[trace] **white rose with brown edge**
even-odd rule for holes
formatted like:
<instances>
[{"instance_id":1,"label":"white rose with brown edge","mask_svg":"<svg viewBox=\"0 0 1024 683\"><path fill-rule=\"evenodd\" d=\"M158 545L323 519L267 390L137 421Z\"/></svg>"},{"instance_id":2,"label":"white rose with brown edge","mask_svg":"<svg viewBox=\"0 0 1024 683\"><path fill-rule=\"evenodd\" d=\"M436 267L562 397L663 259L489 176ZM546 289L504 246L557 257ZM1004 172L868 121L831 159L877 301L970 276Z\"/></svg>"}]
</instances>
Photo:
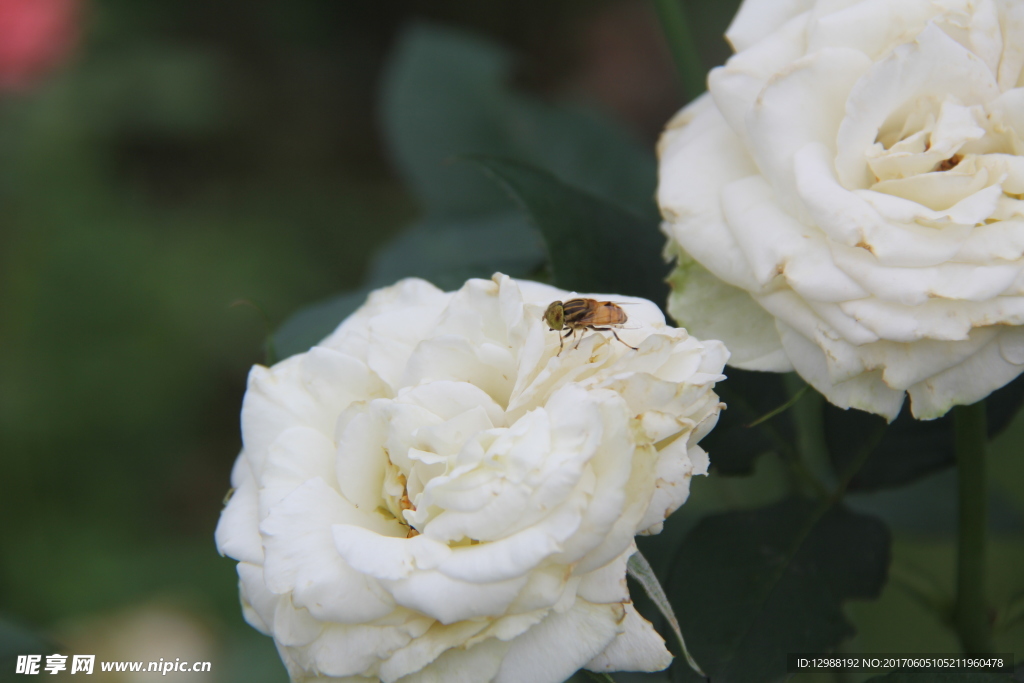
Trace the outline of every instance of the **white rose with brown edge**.
<instances>
[{"instance_id":1,"label":"white rose with brown edge","mask_svg":"<svg viewBox=\"0 0 1024 683\"><path fill-rule=\"evenodd\" d=\"M945 414L953 405L974 403L1024 371L1024 37L1024 3L1005 0L746 0L726 34L737 53L709 76L709 90L671 120L661 142L659 198L671 253L679 258L669 309L673 316L695 334L723 339L732 351L731 365L744 369L797 372L833 403L895 418L909 393L913 415L926 420Z\"/></svg>"},{"instance_id":2,"label":"white rose with brown edge","mask_svg":"<svg viewBox=\"0 0 1024 683\"><path fill-rule=\"evenodd\" d=\"M627 559L635 550L634 535L659 531L666 516L687 499L691 475L704 474L709 460L697 442L713 427L722 406L713 390L729 353L719 341L702 342L666 324L657 306L640 298L605 296L628 310L628 323L616 330L623 344L606 331L587 331L559 353L559 340L541 318L551 301L573 299L569 292L496 274L493 280L470 280L459 292L445 292L414 278L377 291L317 347L268 368L256 365L251 372L242 410L243 448L231 476L235 489L215 533L220 551L237 560L244 616L251 625L273 637L293 681L317 679L395 682L455 681L560 682L582 667L600 671L664 669L671 661L662 639L632 606L625 581Z\"/></svg>"}]
</instances>

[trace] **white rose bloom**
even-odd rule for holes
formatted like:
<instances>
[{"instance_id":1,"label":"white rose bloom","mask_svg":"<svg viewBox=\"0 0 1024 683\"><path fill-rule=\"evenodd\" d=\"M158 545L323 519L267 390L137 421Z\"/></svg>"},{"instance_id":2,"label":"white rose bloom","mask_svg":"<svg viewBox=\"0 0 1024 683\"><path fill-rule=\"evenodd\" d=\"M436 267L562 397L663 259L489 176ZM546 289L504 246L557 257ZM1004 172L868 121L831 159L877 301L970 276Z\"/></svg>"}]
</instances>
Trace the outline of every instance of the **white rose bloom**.
<instances>
[{"instance_id":1,"label":"white rose bloom","mask_svg":"<svg viewBox=\"0 0 1024 683\"><path fill-rule=\"evenodd\" d=\"M612 297L628 310L629 321L618 333L636 352L605 333L591 331L558 355L558 337L541 319L547 304L574 296L552 287L497 275L491 280L471 280L458 292L444 293L423 280L410 279L378 291L316 348L270 367L253 367L242 409L243 450L231 476L235 490L215 533L220 552L237 559L243 613L250 624L273 637L294 682L317 679L456 682L487 681L558 683L583 666L599 671L664 669L671 659L660 637L632 606L625 581L627 558L635 551L634 534L658 532L665 517L687 499L690 476L705 473L709 460L697 443L714 425L722 406L713 390L729 354L719 341L702 342L666 324L656 305L638 298Z\"/></svg>"},{"instance_id":2,"label":"white rose bloom","mask_svg":"<svg viewBox=\"0 0 1024 683\"><path fill-rule=\"evenodd\" d=\"M723 339L731 347L733 366L746 369L797 372L837 406L861 408L894 419L908 392L916 418L940 417L956 404L973 404L1024 371L1024 93L1024 4L1018 0L745 0L727 35L738 53L709 75L709 91L675 116L661 142L659 199L670 240L669 252L680 257L669 311L695 334Z\"/></svg>"}]
</instances>

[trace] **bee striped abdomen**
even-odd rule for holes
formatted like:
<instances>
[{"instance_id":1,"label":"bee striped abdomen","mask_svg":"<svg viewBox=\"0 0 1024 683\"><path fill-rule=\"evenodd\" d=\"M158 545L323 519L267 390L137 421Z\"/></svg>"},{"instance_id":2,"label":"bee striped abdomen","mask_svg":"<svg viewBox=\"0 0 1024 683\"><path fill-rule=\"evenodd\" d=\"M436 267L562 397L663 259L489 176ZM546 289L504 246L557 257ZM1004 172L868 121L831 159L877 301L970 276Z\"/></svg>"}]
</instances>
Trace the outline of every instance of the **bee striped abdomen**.
<instances>
[{"instance_id":1,"label":"bee striped abdomen","mask_svg":"<svg viewBox=\"0 0 1024 683\"><path fill-rule=\"evenodd\" d=\"M563 305L565 321L569 324L579 322L585 318L592 311L594 306L597 302L591 299L580 299L567 300Z\"/></svg>"},{"instance_id":2,"label":"bee striped abdomen","mask_svg":"<svg viewBox=\"0 0 1024 683\"><path fill-rule=\"evenodd\" d=\"M610 325L620 325L626 322L627 316L621 307L612 302L589 299L574 299L563 303L565 321L566 325L580 328Z\"/></svg>"}]
</instances>

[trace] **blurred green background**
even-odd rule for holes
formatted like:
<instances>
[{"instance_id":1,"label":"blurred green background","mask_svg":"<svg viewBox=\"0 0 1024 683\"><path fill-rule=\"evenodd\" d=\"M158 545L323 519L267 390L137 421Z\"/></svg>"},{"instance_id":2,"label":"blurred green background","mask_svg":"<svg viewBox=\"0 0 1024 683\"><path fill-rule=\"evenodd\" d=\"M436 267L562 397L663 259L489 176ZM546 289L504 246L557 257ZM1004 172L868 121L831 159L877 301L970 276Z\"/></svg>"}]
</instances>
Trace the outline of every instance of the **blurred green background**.
<instances>
[{"instance_id":1,"label":"blurred green background","mask_svg":"<svg viewBox=\"0 0 1024 683\"><path fill-rule=\"evenodd\" d=\"M298 309L364 283L374 254L423 213L402 179L385 135L381 102L392 55L411 26L424 22L459 29L501 45L514 56L509 86L541 103L576 103L593 109L643 148L651 149L664 122L685 102L649 0L407 0L388 3L293 2L95 0L77 7L75 46L55 67L0 95L0 532L0 652L96 653L99 659L184 659L213 661L212 676L183 675L182 680L278 682L288 680L270 641L241 621L233 562L217 555L212 536L239 444L238 415L248 368L266 359L265 339ZM946 471L898 492L861 496L861 509L883 516L895 530L894 563L902 572L877 602L847 605L861 633L847 649L879 652L956 650L956 642L912 587L931 581L941 596L952 578L953 473ZM1024 593L1024 460L1019 452L1024 426L1019 419L1000 439L992 464L995 496L992 594L1007 605ZM703 513L765 504L786 495L785 474L777 456L768 455L749 478L712 477L694 483L694 498L645 549L657 569L666 572L676 543ZM687 3L704 67L722 63L730 52L721 36L739 2ZM998 644L1024 653L1024 625L1000 631ZM475 255L453 253L453 263Z\"/></svg>"}]
</instances>

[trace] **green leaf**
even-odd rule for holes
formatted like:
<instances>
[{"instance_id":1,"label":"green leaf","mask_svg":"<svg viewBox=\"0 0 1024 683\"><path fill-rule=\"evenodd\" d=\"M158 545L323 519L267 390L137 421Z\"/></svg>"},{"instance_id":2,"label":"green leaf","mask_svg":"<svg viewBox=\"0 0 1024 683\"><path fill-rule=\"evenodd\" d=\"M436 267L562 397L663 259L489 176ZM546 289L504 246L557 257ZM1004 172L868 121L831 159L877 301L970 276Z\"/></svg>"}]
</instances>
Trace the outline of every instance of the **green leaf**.
<instances>
[{"instance_id":1,"label":"green leaf","mask_svg":"<svg viewBox=\"0 0 1024 683\"><path fill-rule=\"evenodd\" d=\"M842 410L827 403L824 418L826 440L834 469L841 472L873 441L878 442L871 455L851 482L849 488L851 492L875 490L907 484L952 465L954 456L952 422L951 416L925 422L913 419L907 405L891 426L881 417L857 410Z\"/></svg>"},{"instance_id":2,"label":"green leaf","mask_svg":"<svg viewBox=\"0 0 1024 683\"><path fill-rule=\"evenodd\" d=\"M514 92L506 85L513 59L498 46L459 31L421 24L409 28L401 37L385 76L382 101L383 129L398 168L431 217L474 216L510 207L507 196L471 167L451 163L453 158L472 154L513 158L543 167L581 187L616 200L651 217L658 216L653 198L656 182L656 164L652 151L632 138L628 132L594 110L576 105L550 105Z\"/></svg>"},{"instance_id":3,"label":"green leaf","mask_svg":"<svg viewBox=\"0 0 1024 683\"><path fill-rule=\"evenodd\" d=\"M307 351L327 336L349 315L364 303L372 287L363 287L306 306L290 316L278 329L273 336L273 346L280 361L292 355Z\"/></svg>"},{"instance_id":4,"label":"green leaf","mask_svg":"<svg viewBox=\"0 0 1024 683\"><path fill-rule=\"evenodd\" d=\"M460 32L417 24L402 35L384 79L382 108L385 133L393 155L407 183L424 203L429 214L464 216L489 212L496 207L508 206L508 200L470 167L448 163L453 155L470 152L506 155L516 153L514 141L515 114L507 109L503 83L511 64L508 55L498 47Z\"/></svg>"},{"instance_id":5,"label":"green leaf","mask_svg":"<svg viewBox=\"0 0 1024 683\"><path fill-rule=\"evenodd\" d=\"M871 442L878 442L871 455L850 484L848 491L872 491L905 485L941 470L951 467L954 463L952 414L930 421L914 420L906 404L896 420L887 426L883 418L857 410L842 410L826 404L824 418L827 443L835 471L842 472ZM1024 399L1024 378L1020 378L991 394L986 400L989 439L993 438L1009 425Z\"/></svg>"},{"instance_id":6,"label":"green leaf","mask_svg":"<svg viewBox=\"0 0 1024 683\"><path fill-rule=\"evenodd\" d=\"M459 288L469 277L488 277L498 271L514 277L524 277L538 270L546 259L541 237L519 212L514 210L503 213L493 213L479 219L438 221L422 221L398 236L376 257L370 267L367 280L373 287L389 285L404 277L421 277L446 290Z\"/></svg>"},{"instance_id":7,"label":"green leaf","mask_svg":"<svg viewBox=\"0 0 1024 683\"><path fill-rule=\"evenodd\" d=\"M1012 683L1015 679L1008 674L973 672L914 672L900 671L870 678L866 683Z\"/></svg>"},{"instance_id":8,"label":"green leaf","mask_svg":"<svg viewBox=\"0 0 1024 683\"><path fill-rule=\"evenodd\" d=\"M706 72L696 47L690 22L681 0L655 0L654 4L661 22L663 30L675 63L677 74L689 100L693 100L706 90Z\"/></svg>"},{"instance_id":9,"label":"green leaf","mask_svg":"<svg viewBox=\"0 0 1024 683\"><path fill-rule=\"evenodd\" d=\"M566 104L551 105L523 98L519 106L530 113L527 121L531 127L523 136L524 150L516 156L522 161L533 163L583 190L621 205L630 211L659 224L660 214L655 198L657 182L657 163L651 149L635 140L629 131L607 118L600 111L580 105Z\"/></svg>"},{"instance_id":10,"label":"green leaf","mask_svg":"<svg viewBox=\"0 0 1024 683\"><path fill-rule=\"evenodd\" d=\"M687 647L676 616L665 592L653 569L642 553L638 549L629 559L627 565L628 575L637 581L671 627L681 651L691 669L700 676L706 676L692 656Z\"/></svg>"},{"instance_id":11,"label":"green leaf","mask_svg":"<svg viewBox=\"0 0 1024 683\"><path fill-rule=\"evenodd\" d=\"M752 428L748 425L787 402L788 398L782 375L778 373L756 372L727 368L727 380L716 385L715 390L729 408L720 414L716 427L702 440L702 447L710 454L711 466L716 473L727 476L750 475L753 471L755 459L764 453L783 450L795 442L796 437L790 416L784 413Z\"/></svg>"},{"instance_id":12,"label":"green leaf","mask_svg":"<svg viewBox=\"0 0 1024 683\"><path fill-rule=\"evenodd\" d=\"M544 236L548 249L555 285L565 289L586 292L619 293L647 298L661 305L667 298L668 289L665 280L669 269L661 257L663 240L656 221L644 219L618 205L565 182L544 170L517 161L487 157L471 158L500 182L521 205Z\"/></svg>"},{"instance_id":13,"label":"green leaf","mask_svg":"<svg viewBox=\"0 0 1024 683\"><path fill-rule=\"evenodd\" d=\"M785 655L789 652L827 651L855 632L842 613L842 602L852 598L877 597L885 580L889 557L889 532L879 520L852 512L843 507L792 498L766 508L709 516L698 523L681 544L671 573L669 594L693 654L716 683L766 681L785 676Z\"/></svg>"}]
</instances>

